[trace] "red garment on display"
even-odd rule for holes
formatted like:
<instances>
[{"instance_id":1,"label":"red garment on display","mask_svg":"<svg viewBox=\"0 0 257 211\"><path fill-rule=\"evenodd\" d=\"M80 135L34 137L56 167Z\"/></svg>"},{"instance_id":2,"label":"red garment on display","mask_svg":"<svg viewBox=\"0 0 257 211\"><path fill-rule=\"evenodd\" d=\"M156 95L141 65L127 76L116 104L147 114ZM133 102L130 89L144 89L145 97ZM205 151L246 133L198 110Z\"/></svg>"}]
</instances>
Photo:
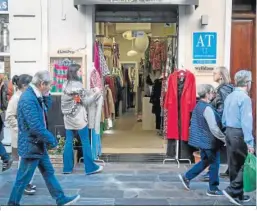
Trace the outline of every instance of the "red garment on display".
<instances>
[{"instance_id":1,"label":"red garment on display","mask_svg":"<svg viewBox=\"0 0 257 211\"><path fill-rule=\"evenodd\" d=\"M186 70L184 73L185 80L183 89L181 97L180 107L181 125L181 134L179 134L179 130L178 101L178 79L180 75L180 71L176 71L170 75L168 82L168 89L165 98L164 108L168 110L167 127L167 139L171 139L187 141L189 136L190 114L193 110L196 104L196 88L195 77L190 71Z\"/></svg>"},{"instance_id":2,"label":"red garment on display","mask_svg":"<svg viewBox=\"0 0 257 211\"><path fill-rule=\"evenodd\" d=\"M113 98L113 101L116 102L116 93L114 79L112 76L106 76L105 79L105 84L109 85L109 87L111 90Z\"/></svg>"}]
</instances>

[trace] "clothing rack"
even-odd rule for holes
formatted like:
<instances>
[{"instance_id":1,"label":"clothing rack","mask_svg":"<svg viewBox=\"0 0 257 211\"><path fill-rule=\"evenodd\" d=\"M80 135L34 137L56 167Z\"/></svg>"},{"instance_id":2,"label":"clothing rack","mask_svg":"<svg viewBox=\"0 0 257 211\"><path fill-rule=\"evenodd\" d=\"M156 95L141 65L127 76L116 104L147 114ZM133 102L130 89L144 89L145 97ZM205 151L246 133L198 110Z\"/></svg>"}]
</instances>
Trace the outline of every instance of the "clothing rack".
<instances>
[{"instance_id":1,"label":"clothing rack","mask_svg":"<svg viewBox=\"0 0 257 211\"><path fill-rule=\"evenodd\" d=\"M181 137L178 138L180 138L180 140L176 140L176 153L175 158L167 158L163 160L163 164L165 164L166 161L176 161L178 165L178 168L180 168L180 161L188 161L191 166L191 160L189 159L183 159L179 158L180 146L180 144ZM179 130L179 136L182 136L181 135L181 125L179 128L180 132ZM185 65L181 65L183 71L185 71L184 66Z\"/></svg>"}]
</instances>

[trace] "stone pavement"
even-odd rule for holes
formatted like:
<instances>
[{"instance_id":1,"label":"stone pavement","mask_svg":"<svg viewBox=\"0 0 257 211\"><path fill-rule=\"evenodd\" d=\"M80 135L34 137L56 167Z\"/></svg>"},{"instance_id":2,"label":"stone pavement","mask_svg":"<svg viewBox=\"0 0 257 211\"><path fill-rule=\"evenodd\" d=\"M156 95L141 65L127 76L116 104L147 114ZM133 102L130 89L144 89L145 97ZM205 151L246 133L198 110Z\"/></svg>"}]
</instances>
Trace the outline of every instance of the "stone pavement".
<instances>
[{"instance_id":1,"label":"stone pavement","mask_svg":"<svg viewBox=\"0 0 257 211\"><path fill-rule=\"evenodd\" d=\"M191 184L191 191L186 191L183 187L178 178L178 173L183 172L189 167L186 165L181 165L179 169L176 164L152 164L146 163L142 164L134 163L107 163L104 170L101 174L86 176L83 173L83 166L78 166L73 174L69 175L65 175L61 174L61 169L56 169L56 174L66 194L71 195L79 193L81 198L76 205L160 205L204 205L208 206L215 205L233 205L224 197L210 197L205 194L209 184L200 181L196 178ZM34 183L37 187L37 193L33 196L23 196L21 203L23 205L55 205L55 201L51 197L39 172L36 172ZM6 205L17 171L15 166L10 170L0 174L0 205ZM250 194L254 197L247 205L256 205L256 192ZM221 179L220 189L224 189L228 184L228 180Z\"/></svg>"}]
</instances>

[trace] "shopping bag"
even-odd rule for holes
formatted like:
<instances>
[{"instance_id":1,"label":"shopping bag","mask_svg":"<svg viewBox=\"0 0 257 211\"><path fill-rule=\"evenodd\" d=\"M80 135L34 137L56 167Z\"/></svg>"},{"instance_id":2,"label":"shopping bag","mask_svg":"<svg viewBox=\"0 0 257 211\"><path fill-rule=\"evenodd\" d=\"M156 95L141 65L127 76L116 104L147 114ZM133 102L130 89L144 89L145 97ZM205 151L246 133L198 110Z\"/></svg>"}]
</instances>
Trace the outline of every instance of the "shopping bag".
<instances>
[{"instance_id":1,"label":"shopping bag","mask_svg":"<svg viewBox=\"0 0 257 211\"><path fill-rule=\"evenodd\" d=\"M256 158L253 154L249 153L248 154L244 164L243 180L244 188L244 192L251 192L256 190Z\"/></svg>"}]
</instances>

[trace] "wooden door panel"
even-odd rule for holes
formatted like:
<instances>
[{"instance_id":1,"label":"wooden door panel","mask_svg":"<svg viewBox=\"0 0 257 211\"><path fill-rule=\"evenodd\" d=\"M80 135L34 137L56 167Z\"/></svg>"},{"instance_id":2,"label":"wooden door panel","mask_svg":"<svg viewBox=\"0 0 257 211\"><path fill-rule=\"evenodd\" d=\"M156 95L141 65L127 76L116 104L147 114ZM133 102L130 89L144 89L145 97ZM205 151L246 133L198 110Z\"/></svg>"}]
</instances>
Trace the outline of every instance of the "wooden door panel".
<instances>
[{"instance_id":1,"label":"wooden door panel","mask_svg":"<svg viewBox=\"0 0 257 211\"><path fill-rule=\"evenodd\" d=\"M250 96L251 96L253 104L254 127L254 134L256 134L255 127L256 129L256 60L256 49L255 26L255 20L251 19L252 20L238 20L234 19L236 20L232 20L231 39L231 69L230 67L231 78L234 83L234 76L237 71L244 69L252 71L252 76L253 82Z\"/></svg>"}]
</instances>

